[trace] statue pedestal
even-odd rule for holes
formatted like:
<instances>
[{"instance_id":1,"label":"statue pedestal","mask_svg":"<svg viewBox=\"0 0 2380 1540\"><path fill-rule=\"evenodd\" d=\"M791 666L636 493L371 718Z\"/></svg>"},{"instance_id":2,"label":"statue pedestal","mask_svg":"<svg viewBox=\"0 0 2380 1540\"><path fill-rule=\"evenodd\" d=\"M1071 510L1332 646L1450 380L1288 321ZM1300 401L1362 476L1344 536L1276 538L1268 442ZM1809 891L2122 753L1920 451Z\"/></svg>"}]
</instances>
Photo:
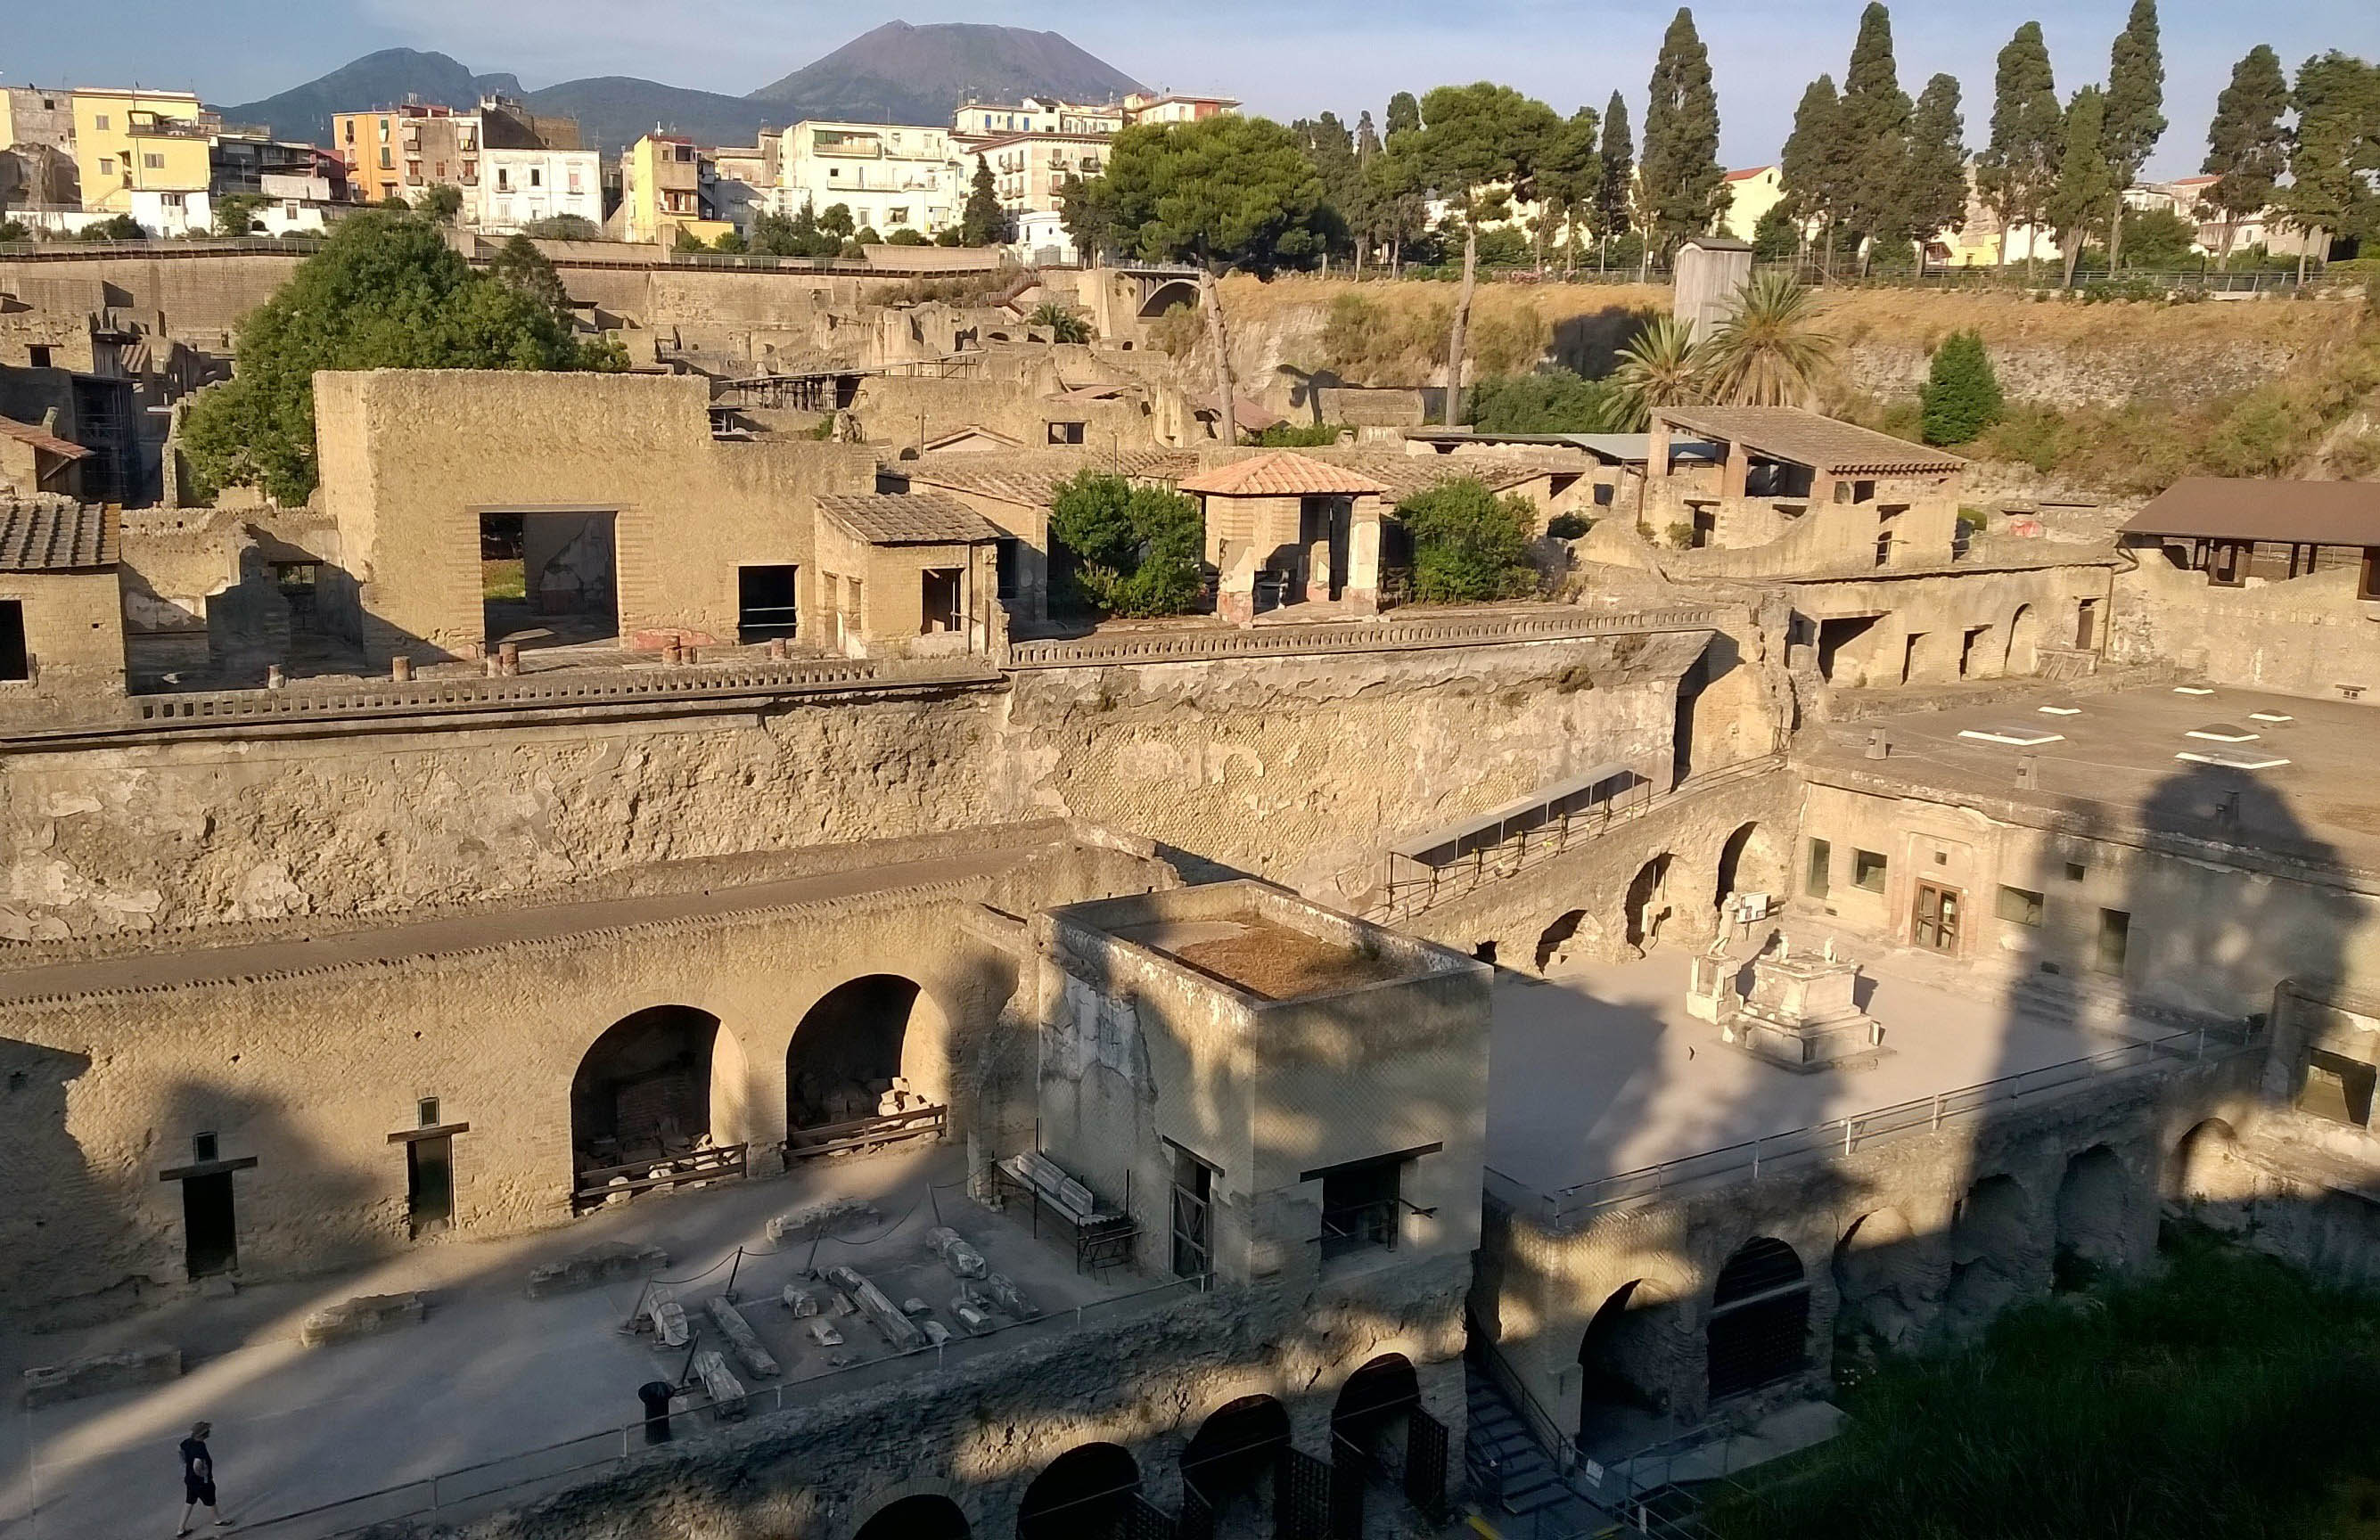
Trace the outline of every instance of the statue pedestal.
<instances>
[{"instance_id":1,"label":"statue pedestal","mask_svg":"<svg viewBox=\"0 0 2380 1540\"><path fill-rule=\"evenodd\" d=\"M1884 1056L1883 1027L1855 1003L1860 967L1852 961L1818 954L1766 954L1753 961L1753 987L1743 1003L1723 1025L1727 1037L1765 1061L1797 1073L1813 1073L1856 1061L1868 1062Z\"/></svg>"}]
</instances>

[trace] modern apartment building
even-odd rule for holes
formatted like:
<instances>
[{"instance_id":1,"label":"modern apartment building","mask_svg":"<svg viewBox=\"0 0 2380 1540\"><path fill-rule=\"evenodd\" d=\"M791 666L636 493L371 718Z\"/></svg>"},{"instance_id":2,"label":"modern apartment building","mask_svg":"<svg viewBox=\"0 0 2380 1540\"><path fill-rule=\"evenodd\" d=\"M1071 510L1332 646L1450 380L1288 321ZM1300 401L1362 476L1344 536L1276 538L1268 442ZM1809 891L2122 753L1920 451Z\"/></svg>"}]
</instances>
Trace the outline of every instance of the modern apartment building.
<instances>
[{"instance_id":1,"label":"modern apartment building","mask_svg":"<svg viewBox=\"0 0 2380 1540\"><path fill-rule=\"evenodd\" d=\"M334 148L348 166L350 181L359 200L376 203L399 195L409 199L433 186L447 185L462 188L467 207L474 200L480 179L481 146L477 114L458 114L445 105L408 103L370 111L333 115Z\"/></svg>"},{"instance_id":2,"label":"modern apartment building","mask_svg":"<svg viewBox=\"0 0 2380 1540\"><path fill-rule=\"evenodd\" d=\"M204 114L199 98L191 93L77 87L71 96L73 138L83 210L105 214L134 213L135 192L182 196L208 189L210 179L209 140L221 127Z\"/></svg>"},{"instance_id":3,"label":"modern apartment building","mask_svg":"<svg viewBox=\"0 0 2380 1540\"><path fill-rule=\"evenodd\" d=\"M905 227L929 236L959 223L968 193L974 161L953 143L953 130L938 127L881 125L809 120L795 124L782 134L776 202L788 214L806 205L820 212L839 204L849 208L856 224L888 236Z\"/></svg>"}]
</instances>

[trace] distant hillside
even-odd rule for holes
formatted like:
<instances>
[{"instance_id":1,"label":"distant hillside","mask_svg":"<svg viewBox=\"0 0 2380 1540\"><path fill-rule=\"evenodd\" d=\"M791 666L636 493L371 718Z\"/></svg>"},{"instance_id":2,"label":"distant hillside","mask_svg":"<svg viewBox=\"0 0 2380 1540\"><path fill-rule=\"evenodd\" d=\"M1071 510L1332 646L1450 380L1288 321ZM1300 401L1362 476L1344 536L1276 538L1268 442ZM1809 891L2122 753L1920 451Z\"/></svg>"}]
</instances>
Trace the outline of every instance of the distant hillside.
<instances>
[{"instance_id":1,"label":"distant hillside","mask_svg":"<svg viewBox=\"0 0 2380 1540\"><path fill-rule=\"evenodd\" d=\"M979 24L912 25L893 20L747 97L674 87L632 77L582 78L526 93L512 73L475 75L445 54L384 49L276 96L222 109L228 121L269 125L275 136L329 144L331 114L397 103L409 99L466 109L491 92L523 98L534 111L577 117L585 141L613 154L657 127L712 145L750 144L763 127L781 128L806 117L944 125L965 100L1012 101L1027 94L1100 102L1141 89L1139 83L1056 33Z\"/></svg>"},{"instance_id":2,"label":"distant hillside","mask_svg":"<svg viewBox=\"0 0 2380 1540\"><path fill-rule=\"evenodd\" d=\"M747 98L670 86L636 78L613 76L575 79L534 91L525 99L534 112L575 116L580 124L583 142L613 155L659 126L667 131L686 135L706 145L753 144L761 127L783 128L790 120L783 107Z\"/></svg>"},{"instance_id":3,"label":"distant hillside","mask_svg":"<svg viewBox=\"0 0 2380 1540\"><path fill-rule=\"evenodd\" d=\"M273 96L221 109L227 123L266 125L276 138L331 143L331 114L399 103L410 98L456 108L472 108L484 94L521 95L522 87L511 73L475 75L454 58L440 53L395 48L370 54L316 79Z\"/></svg>"},{"instance_id":4,"label":"distant hillside","mask_svg":"<svg viewBox=\"0 0 2380 1540\"><path fill-rule=\"evenodd\" d=\"M1025 94L1054 95L1075 100L1101 101L1142 89L1139 83L1057 33L981 24L938 24L917 27L896 20L879 27L814 63L751 93L755 100L785 105L783 115L934 124L947 122L953 108L967 100L1013 101Z\"/></svg>"}]
</instances>

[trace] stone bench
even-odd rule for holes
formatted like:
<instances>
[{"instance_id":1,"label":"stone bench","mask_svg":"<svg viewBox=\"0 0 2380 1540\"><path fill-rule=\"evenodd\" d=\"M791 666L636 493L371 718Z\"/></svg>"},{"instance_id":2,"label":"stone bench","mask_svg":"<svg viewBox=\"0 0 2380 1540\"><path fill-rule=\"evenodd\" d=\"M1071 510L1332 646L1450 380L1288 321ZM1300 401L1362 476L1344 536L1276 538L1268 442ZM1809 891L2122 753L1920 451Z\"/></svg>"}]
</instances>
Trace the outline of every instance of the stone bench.
<instances>
[{"instance_id":1,"label":"stone bench","mask_svg":"<svg viewBox=\"0 0 2380 1540\"><path fill-rule=\"evenodd\" d=\"M397 1327L419 1324L425 1316L424 1302L418 1292L358 1297L311 1313L303 1319L298 1338L302 1345L311 1347L373 1335Z\"/></svg>"},{"instance_id":2,"label":"stone bench","mask_svg":"<svg viewBox=\"0 0 2380 1540\"><path fill-rule=\"evenodd\" d=\"M120 1389L168 1382L182 1376L182 1353L178 1347L152 1346L73 1359L60 1364L28 1368L22 1375L22 1401L29 1410Z\"/></svg>"},{"instance_id":3,"label":"stone bench","mask_svg":"<svg viewBox=\"0 0 2380 1540\"><path fill-rule=\"evenodd\" d=\"M615 1241L531 1269L526 1289L529 1298L536 1299L598 1287L618 1279L647 1277L669 1265L669 1254L658 1245L637 1246Z\"/></svg>"}]
</instances>

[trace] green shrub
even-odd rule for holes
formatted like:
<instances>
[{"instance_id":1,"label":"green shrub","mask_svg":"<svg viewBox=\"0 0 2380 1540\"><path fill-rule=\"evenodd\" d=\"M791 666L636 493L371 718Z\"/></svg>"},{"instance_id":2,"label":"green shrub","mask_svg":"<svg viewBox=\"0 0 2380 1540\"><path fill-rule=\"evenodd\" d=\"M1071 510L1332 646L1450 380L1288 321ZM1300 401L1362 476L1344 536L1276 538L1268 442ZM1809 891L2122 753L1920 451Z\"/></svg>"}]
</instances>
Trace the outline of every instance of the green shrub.
<instances>
[{"instance_id":1,"label":"green shrub","mask_svg":"<svg viewBox=\"0 0 2380 1540\"><path fill-rule=\"evenodd\" d=\"M1415 596L1427 602L1475 602L1507 598L1527 590L1535 576L1526 552L1535 527L1534 510L1525 498L1514 493L1499 499L1481 481L1467 478L1443 483L1400 502L1395 512L1412 538Z\"/></svg>"},{"instance_id":2,"label":"green shrub","mask_svg":"<svg viewBox=\"0 0 2380 1540\"><path fill-rule=\"evenodd\" d=\"M1546 534L1552 539L1567 540L1582 538L1591 530L1594 521L1586 515L1572 512L1558 515L1548 521Z\"/></svg>"},{"instance_id":3,"label":"green shrub","mask_svg":"<svg viewBox=\"0 0 2380 1540\"><path fill-rule=\"evenodd\" d=\"M2024 463L2042 474L2057 471L2067 450L2069 438L2063 418L2053 408L2022 403L2007 410L2002 419L1982 434L1977 445L1986 458Z\"/></svg>"},{"instance_id":4,"label":"green shrub","mask_svg":"<svg viewBox=\"0 0 2380 1540\"><path fill-rule=\"evenodd\" d=\"M1145 617L1184 613L1196 607L1202 590L1203 522L1196 501L1185 495L1157 487L1135 486L1124 478L1085 469L1054 490L1050 525L1061 568L1077 601L1109 614Z\"/></svg>"},{"instance_id":5,"label":"green shrub","mask_svg":"<svg viewBox=\"0 0 2380 1540\"><path fill-rule=\"evenodd\" d=\"M1924 443L1938 446L1962 445L1971 443L2000 418L2006 406L1996 370L1977 332L1953 332L1934 352L1928 381L1921 393L1921 432Z\"/></svg>"},{"instance_id":6,"label":"green shrub","mask_svg":"<svg viewBox=\"0 0 2380 1540\"><path fill-rule=\"evenodd\" d=\"M892 246L921 247L930 244L928 237L914 228L904 226L892 232L885 243Z\"/></svg>"},{"instance_id":7,"label":"green shrub","mask_svg":"<svg viewBox=\"0 0 2380 1540\"><path fill-rule=\"evenodd\" d=\"M1618 389L1606 381L1586 379L1568 370L1556 369L1535 373L1485 378L1472 388L1467 419L1482 432L1514 433L1608 432L1625 430L1630 415Z\"/></svg>"},{"instance_id":8,"label":"green shrub","mask_svg":"<svg viewBox=\"0 0 2380 1540\"><path fill-rule=\"evenodd\" d=\"M1281 423L1270 426L1259 433L1246 436L1248 442L1266 448L1299 448L1335 445L1349 430L1342 425L1329 423L1301 424Z\"/></svg>"}]
</instances>

